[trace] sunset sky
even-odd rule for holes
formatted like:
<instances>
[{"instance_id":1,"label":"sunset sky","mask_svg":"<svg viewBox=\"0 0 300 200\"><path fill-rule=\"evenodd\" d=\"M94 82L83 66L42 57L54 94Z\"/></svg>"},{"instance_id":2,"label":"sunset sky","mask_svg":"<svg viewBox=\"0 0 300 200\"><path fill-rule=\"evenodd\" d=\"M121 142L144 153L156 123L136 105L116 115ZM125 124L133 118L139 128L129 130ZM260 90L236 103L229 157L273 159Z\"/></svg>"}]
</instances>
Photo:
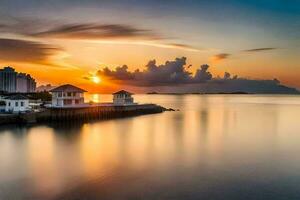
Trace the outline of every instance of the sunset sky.
<instances>
[{"instance_id":1,"label":"sunset sky","mask_svg":"<svg viewBox=\"0 0 300 200\"><path fill-rule=\"evenodd\" d=\"M71 83L85 88L90 91L109 92L127 86L137 91L144 91L138 87L140 82L133 84L125 80L118 81L118 75L112 74L117 67L128 66L124 72L130 75L136 68L140 70L138 77L150 77L142 72L149 61L156 59L156 66L163 65L168 61L174 61L185 56L184 69L192 74L193 78L202 64L209 64L209 70L213 77L223 77L225 72L248 79L262 79L267 80L278 79L283 84L300 89L300 0L294 0L184 0L170 0L158 1L128 0L124 1L114 0L50 0L46 1L36 0L0 0L0 66L13 66L19 71L27 72L37 79L38 84L53 84ZM148 87L153 78L142 86ZM168 82L161 85L169 86L174 82Z\"/></svg>"}]
</instances>

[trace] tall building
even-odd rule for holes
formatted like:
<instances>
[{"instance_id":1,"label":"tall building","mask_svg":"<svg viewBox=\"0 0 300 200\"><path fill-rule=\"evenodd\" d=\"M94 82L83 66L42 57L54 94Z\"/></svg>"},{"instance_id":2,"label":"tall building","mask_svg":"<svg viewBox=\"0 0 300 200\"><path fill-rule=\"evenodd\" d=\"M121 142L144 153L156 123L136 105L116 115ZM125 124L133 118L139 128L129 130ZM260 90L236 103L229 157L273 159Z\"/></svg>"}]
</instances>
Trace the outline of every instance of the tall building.
<instances>
[{"instance_id":1,"label":"tall building","mask_svg":"<svg viewBox=\"0 0 300 200\"><path fill-rule=\"evenodd\" d=\"M34 79L28 74L26 75L27 79L27 92L35 92L36 90L36 83L35 79Z\"/></svg>"},{"instance_id":2,"label":"tall building","mask_svg":"<svg viewBox=\"0 0 300 200\"><path fill-rule=\"evenodd\" d=\"M17 84L16 88L16 92L21 93L26 93L27 91L27 75L24 73L18 73L17 76L16 84Z\"/></svg>"},{"instance_id":3,"label":"tall building","mask_svg":"<svg viewBox=\"0 0 300 200\"><path fill-rule=\"evenodd\" d=\"M5 67L2 69L0 69L0 91L2 91L12 93L19 92L17 93L22 93L35 92L36 88L36 82L29 74L23 73L17 73L14 68L9 67Z\"/></svg>"},{"instance_id":4,"label":"tall building","mask_svg":"<svg viewBox=\"0 0 300 200\"><path fill-rule=\"evenodd\" d=\"M11 93L16 92L16 86L17 72L15 72L15 69L8 66L9 67L5 67L2 69L0 69L0 90L2 91L9 92Z\"/></svg>"}]
</instances>

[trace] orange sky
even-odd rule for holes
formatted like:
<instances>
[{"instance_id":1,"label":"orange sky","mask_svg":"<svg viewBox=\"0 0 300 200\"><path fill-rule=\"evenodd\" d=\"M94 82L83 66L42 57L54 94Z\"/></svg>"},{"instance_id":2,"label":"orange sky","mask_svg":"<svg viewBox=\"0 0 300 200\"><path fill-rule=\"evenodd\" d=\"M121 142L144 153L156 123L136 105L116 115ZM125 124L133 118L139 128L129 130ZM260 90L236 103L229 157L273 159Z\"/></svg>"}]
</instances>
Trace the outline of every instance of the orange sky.
<instances>
[{"instance_id":1,"label":"orange sky","mask_svg":"<svg viewBox=\"0 0 300 200\"><path fill-rule=\"evenodd\" d=\"M209 71L215 76L222 76L226 72L242 77L254 79L279 79L282 83L292 87L300 88L299 43L299 18L297 6L290 2L273 1L267 4L262 3L240 2L231 0L227 4L204 1L191 3L178 1L173 3L142 1L129 4L117 0L101 2L90 0L85 3L65 0L41 3L33 0L29 0L25 2L0 1L0 67L12 66L18 71L29 73L36 78L38 85L49 83L55 85L70 83L83 87L92 92L110 92L126 86L107 81L101 76L102 82L97 84L86 78L92 76L100 69L107 67L111 69L126 64L131 72L137 69L143 70L148 61L156 58L157 64L162 64L180 57L187 57L187 66L193 65L187 69L193 73L203 64L210 64Z\"/></svg>"}]
</instances>

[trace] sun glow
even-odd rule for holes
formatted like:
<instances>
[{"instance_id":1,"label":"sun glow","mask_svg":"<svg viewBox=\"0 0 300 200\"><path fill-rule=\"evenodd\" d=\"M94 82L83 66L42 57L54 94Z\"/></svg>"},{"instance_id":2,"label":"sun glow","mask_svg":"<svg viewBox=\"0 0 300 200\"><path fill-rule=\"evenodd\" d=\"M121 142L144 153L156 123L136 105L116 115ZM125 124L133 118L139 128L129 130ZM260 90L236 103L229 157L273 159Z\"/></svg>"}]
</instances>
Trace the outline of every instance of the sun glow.
<instances>
[{"instance_id":1,"label":"sun glow","mask_svg":"<svg viewBox=\"0 0 300 200\"><path fill-rule=\"evenodd\" d=\"M93 82L97 84L99 84L101 81L100 77L96 76L94 76L91 78L92 82Z\"/></svg>"}]
</instances>

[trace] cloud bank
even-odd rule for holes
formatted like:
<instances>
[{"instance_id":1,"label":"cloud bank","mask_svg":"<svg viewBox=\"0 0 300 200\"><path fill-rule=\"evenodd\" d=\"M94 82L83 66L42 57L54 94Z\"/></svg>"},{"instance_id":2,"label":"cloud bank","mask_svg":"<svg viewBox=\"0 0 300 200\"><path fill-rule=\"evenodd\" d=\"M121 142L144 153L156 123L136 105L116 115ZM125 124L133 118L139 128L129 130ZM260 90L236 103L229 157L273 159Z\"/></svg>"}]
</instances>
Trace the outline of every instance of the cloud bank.
<instances>
[{"instance_id":1,"label":"cloud bank","mask_svg":"<svg viewBox=\"0 0 300 200\"><path fill-rule=\"evenodd\" d=\"M199 93L206 92L210 93L219 92L238 92L261 93L299 93L296 89L281 85L279 80L275 79L265 80L260 80L241 78L236 75L232 76L229 72L225 72L223 77L214 77L209 71L209 66L205 64L199 67L194 75L188 71L188 67L186 67L186 57L177 58L173 61L168 61L161 65L157 65L156 61L154 60L149 61L144 70L136 70L132 72L128 70L128 66L124 65L113 70L106 67L98 71L98 75L107 79L118 82L119 84L137 87L143 87L150 91L156 90L160 92L185 93Z\"/></svg>"},{"instance_id":2,"label":"cloud bank","mask_svg":"<svg viewBox=\"0 0 300 200\"><path fill-rule=\"evenodd\" d=\"M39 32L35 32L31 34L32 36L43 37L59 38L72 39L101 39L122 38L142 38L155 39L159 39L159 36L155 35L155 34L148 30L139 29L132 26L119 24L100 24L84 23L79 24L66 24L57 26L44 31Z\"/></svg>"},{"instance_id":3,"label":"cloud bank","mask_svg":"<svg viewBox=\"0 0 300 200\"><path fill-rule=\"evenodd\" d=\"M98 71L98 75L105 77L111 80L120 81L130 85L154 86L175 85L184 84L199 83L204 82L211 79L212 77L211 73L207 71L209 67L208 65L203 65L197 70L195 75L193 76L191 72L187 71L186 62L186 57L177 58L173 61L168 61L162 65L157 65L156 60L152 60L145 66L145 70L141 71L138 69L133 72L128 71L128 66L124 65L122 67L118 67L114 70L109 69L107 67L103 69Z\"/></svg>"},{"instance_id":4,"label":"cloud bank","mask_svg":"<svg viewBox=\"0 0 300 200\"><path fill-rule=\"evenodd\" d=\"M152 30L140 28L127 24L97 23L68 23L60 21L55 21L32 19L17 19L15 18L9 21L0 21L0 33L11 33L33 38L38 39L48 38L57 39L79 40L84 41L99 42L103 41L107 42L112 41L125 41L128 43L166 48L180 49L192 51L199 51L200 49L187 44L177 43L171 42L174 38L164 36L155 32Z\"/></svg>"},{"instance_id":5,"label":"cloud bank","mask_svg":"<svg viewBox=\"0 0 300 200\"><path fill-rule=\"evenodd\" d=\"M0 38L0 60L19 62L41 63L47 63L49 59L49 57L55 54L62 49L59 48L51 45L50 45L42 43L25 40L14 39Z\"/></svg>"}]
</instances>

